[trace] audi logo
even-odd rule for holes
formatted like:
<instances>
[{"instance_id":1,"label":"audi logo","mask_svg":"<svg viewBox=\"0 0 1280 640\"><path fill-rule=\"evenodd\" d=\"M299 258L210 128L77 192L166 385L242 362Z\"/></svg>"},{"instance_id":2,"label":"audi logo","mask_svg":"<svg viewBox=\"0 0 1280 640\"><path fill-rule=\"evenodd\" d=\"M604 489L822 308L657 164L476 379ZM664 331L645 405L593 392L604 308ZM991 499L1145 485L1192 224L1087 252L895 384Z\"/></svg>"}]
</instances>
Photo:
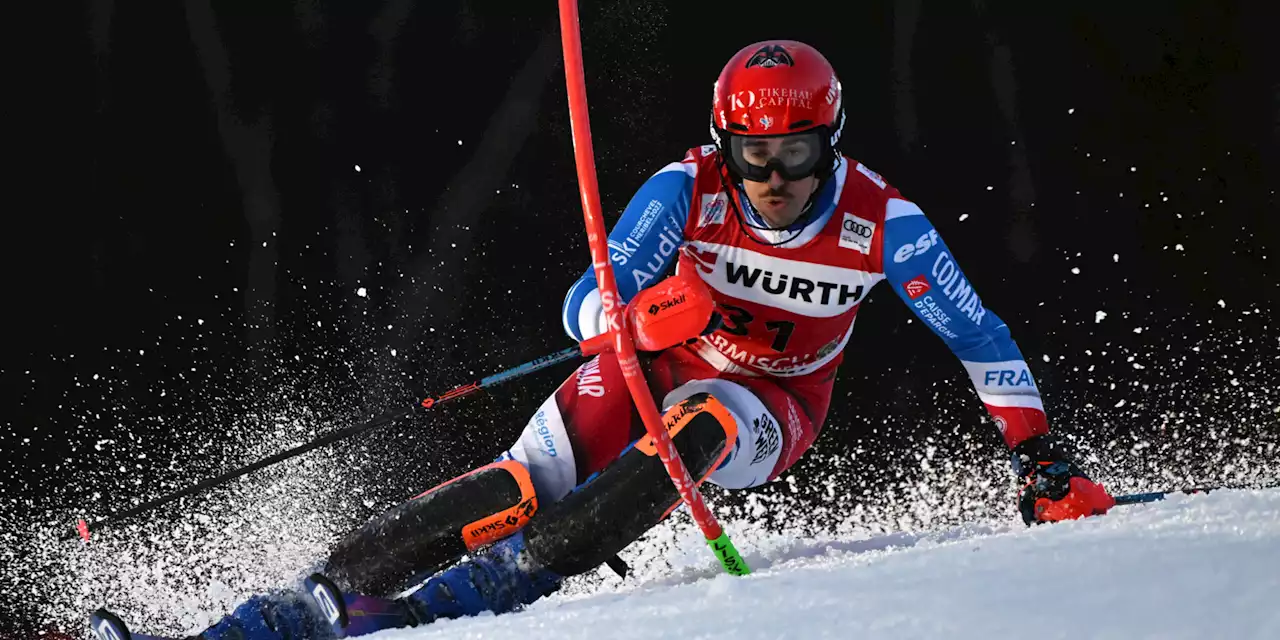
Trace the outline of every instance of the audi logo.
<instances>
[{"instance_id":1,"label":"audi logo","mask_svg":"<svg viewBox=\"0 0 1280 640\"><path fill-rule=\"evenodd\" d=\"M873 232L871 228L865 225L856 222L850 219L845 219L843 223L844 230L851 232L863 238L871 238Z\"/></svg>"}]
</instances>

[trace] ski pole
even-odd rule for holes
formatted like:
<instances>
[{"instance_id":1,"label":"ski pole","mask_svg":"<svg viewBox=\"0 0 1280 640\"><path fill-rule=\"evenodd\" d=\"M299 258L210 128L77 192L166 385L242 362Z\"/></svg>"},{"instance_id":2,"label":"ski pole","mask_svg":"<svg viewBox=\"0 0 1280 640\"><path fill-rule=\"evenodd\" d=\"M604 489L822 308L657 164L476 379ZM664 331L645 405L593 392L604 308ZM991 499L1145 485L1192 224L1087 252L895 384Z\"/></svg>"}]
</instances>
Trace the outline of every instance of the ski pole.
<instances>
[{"instance_id":1,"label":"ski pole","mask_svg":"<svg viewBox=\"0 0 1280 640\"><path fill-rule=\"evenodd\" d=\"M178 491L138 505L127 510L100 518L91 523L95 531L181 498L218 485L260 469L348 437L380 427L423 409L429 409L438 404L469 395L475 392L577 357L597 353L608 347L604 339L592 339L471 383L457 387L436 397L428 397L415 404L384 414L364 423L341 429L294 448L273 455L216 477L207 479ZM76 532L86 543L90 538L90 522L84 518L77 521ZM73 539L77 534L62 535L63 540Z\"/></svg>"},{"instance_id":2,"label":"ski pole","mask_svg":"<svg viewBox=\"0 0 1280 640\"><path fill-rule=\"evenodd\" d=\"M1195 494L1227 489L1239 489L1274 488L1275 485L1263 487L1244 487L1222 486L1190 488L1164 491L1123 495L1114 497L1117 505L1125 505L1146 503L1160 501L1173 494Z\"/></svg>"},{"instance_id":3,"label":"ski pole","mask_svg":"<svg viewBox=\"0 0 1280 640\"><path fill-rule=\"evenodd\" d=\"M637 360L635 347L629 327L623 322L621 301L608 252L606 231L601 210L590 130L577 0L559 0L559 16L574 153L587 236L598 288L609 328L603 335L613 338L613 348L637 410L673 483L713 551L728 573L738 575L749 574L749 568L705 502L667 432Z\"/></svg>"}]
</instances>

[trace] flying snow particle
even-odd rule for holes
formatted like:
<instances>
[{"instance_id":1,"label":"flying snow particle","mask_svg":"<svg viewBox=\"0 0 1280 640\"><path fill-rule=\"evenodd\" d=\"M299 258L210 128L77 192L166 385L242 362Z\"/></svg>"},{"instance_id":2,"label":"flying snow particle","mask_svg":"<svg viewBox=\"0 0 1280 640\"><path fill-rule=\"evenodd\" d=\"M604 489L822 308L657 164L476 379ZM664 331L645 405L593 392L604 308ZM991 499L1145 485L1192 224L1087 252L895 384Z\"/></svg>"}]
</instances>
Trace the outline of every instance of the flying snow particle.
<instances>
[{"instance_id":1,"label":"flying snow particle","mask_svg":"<svg viewBox=\"0 0 1280 640\"><path fill-rule=\"evenodd\" d=\"M462 140L458 139L457 142L458 146L461 146L463 144Z\"/></svg>"},{"instance_id":2,"label":"flying snow particle","mask_svg":"<svg viewBox=\"0 0 1280 640\"><path fill-rule=\"evenodd\" d=\"M204 320L202 319L198 319L197 321L198 325L202 325L204 324Z\"/></svg>"},{"instance_id":3,"label":"flying snow particle","mask_svg":"<svg viewBox=\"0 0 1280 640\"><path fill-rule=\"evenodd\" d=\"M1074 113L1074 108L1070 108L1066 111L1069 115Z\"/></svg>"},{"instance_id":4,"label":"flying snow particle","mask_svg":"<svg viewBox=\"0 0 1280 640\"><path fill-rule=\"evenodd\" d=\"M1051 362L1050 356L1046 354L1047 355L1043 355L1042 358L1044 362Z\"/></svg>"},{"instance_id":5,"label":"flying snow particle","mask_svg":"<svg viewBox=\"0 0 1280 640\"><path fill-rule=\"evenodd\" d=\"M397 350L393 348L393 349L390 350L390 352L393 357L397 356Z\"/></svg>"},{"instance_id":6,"label":"flying snow particle","mask_svg":"<svg viewBox=\"0 0 1280 640\"><path fill-rule=\"evenodd\" d=\"M1107 313L1100 310L1095 312L1095 323L1099 323L1107 317Z\"/></svg>"},{"instance_id":7,"label":"flying snow particle","mask_svg":"<svg viewBox=\"0 0 1280 640\"><path fill-rule=\"evenodd\" d=\"M1138 327L1133 330L1133 333L1137 334L1141 334L1143 330L1141 327Z\"/></svg>"},{"instance_id":8,"label":"flying snow particle","mask_svg":"<svg viewBox=\"0 0 1280 640\"><path fill-rule=\"evenodd\" d=\"M1184 246L1180 243L1176 244L1175 245L1175 249L1179 251L1183 251L1184 250Z\"/></svg>"},{"instance_id":9,"label":"flying snow particle","mask_svg":"<svg viewBox=\"0 0 1280 640\"><path fill-rule=\"evenodd\" d=\"M361 169L360 165L357 164L353 166L356 172L360 172L361 170Z\"/></svg>"},{"instance_id":10,"label":"flying snow particle","mask_svg":"<svg viewBox=\"0 0 1280 640\"><path fill-rule=\"evenodd\" d=\"M1131 166L1130 169L1131 172L1136 172L1136 166Z\"/></svg>"},{"instance_id":11,"label":"flying snow particle","mask_svg":"<svg viewBox=\"0 0 1280 640\"><path fill-rule=\"evenodd\" d=\"M969 217L969 214L965 213L959 217L959 221L963 222L964 221Z\"/></svg>"},{"instance_id":12,"label":"flying snow particle","mask_svg":"<svg viewBox=\"0 0 1280 640\"><path fill-rule=\"evenodd\" d=\"M1122 399L1115 405L1115 408L1120 408L1126 405L1126 400Z\"/></svg>"},{"instance_id":13,"label":"flying snow particle","mask_svg":"<svg viewBox=\"0 0 1280 640\"><path fill-rule=\"evenodd\" d=\"M1073 267L1071 270L1072 273L1077 275L1080 273L1080 269L1077 267Z\"/></svg>"},{"instance_id":14,"label":"flying snow particle","mask_svg":"<svg viewBox=\"0 0 1280 640\"><path fill-rule=\"evenodd\" d=\"M1113 262L1118 264L1119 258L1118 252L1117 254L1113 254Z\"/></svg>"},{"instance_id":15,"label":"flying snow particle","mask_svg":"<svg viewBox=\"0 0 1280 640\"><path fill-rule=\"evenodd\" d=\"M994 187L989 185L989 186L986 187L986 190L989 191L993 190Z\"/></svg>"},{"instance_id":16,"label":"flying snow particle","mask_svg":"<svg viewBox=\"0 0 1280 640\"><path fill-rule=\"evenodd\" d=\"M1225 302L1222 298L1217 301L1218 305L1222 308L1225 308Z\"/></svg>"},{"instance_id":17,"label":"flying snow particle","mask_svg":"<svg viewBox=\"0 0 1280 640\"><path fill-rule=\"evenodd\" d=\"M356 292L359 297L367 297L367 292L366 288L362 287L359 287Z\"/></svg>"}]
</instances>

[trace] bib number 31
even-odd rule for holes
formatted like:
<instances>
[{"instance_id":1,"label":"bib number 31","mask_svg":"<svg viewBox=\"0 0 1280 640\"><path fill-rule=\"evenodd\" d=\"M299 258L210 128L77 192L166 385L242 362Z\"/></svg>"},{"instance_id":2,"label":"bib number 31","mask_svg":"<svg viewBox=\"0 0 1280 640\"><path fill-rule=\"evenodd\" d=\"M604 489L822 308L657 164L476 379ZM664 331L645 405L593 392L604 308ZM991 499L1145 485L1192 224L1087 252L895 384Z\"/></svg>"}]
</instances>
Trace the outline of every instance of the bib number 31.
<instances>
[{"instance_id":1,"label":"bib number 31","mask_svg":"<svg viewBox=\"0 0 1280 640\"><path fill-rule=\"evenodd\" d=\"M756 319L748 310L734 305L719 304L725 310L723 330L731 334L739 336L746 336L749 332L749 325ZM770 348L779 353L784 352L795 328L795 323L790 321L765 321L764 326L765 330L776 333Z\"/></svg>"}]
</instances>

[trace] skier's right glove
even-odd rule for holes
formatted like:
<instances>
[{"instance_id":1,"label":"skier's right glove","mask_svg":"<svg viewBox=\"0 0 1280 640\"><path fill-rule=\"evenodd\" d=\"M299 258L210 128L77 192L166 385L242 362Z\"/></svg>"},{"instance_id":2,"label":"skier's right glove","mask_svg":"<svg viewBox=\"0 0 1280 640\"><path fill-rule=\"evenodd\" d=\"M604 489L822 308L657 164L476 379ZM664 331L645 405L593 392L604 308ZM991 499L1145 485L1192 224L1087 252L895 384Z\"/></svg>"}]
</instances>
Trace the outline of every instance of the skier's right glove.
<instances>
[{"instance_id":1,"label":"skier's right glove","mask_svg":"<svg viewBox=\"0 0 1280 640\"><path fill-rule=\"evenodd\" d=\"M693 270L683 270L652 286L638 292L628 305L626 311L626 320L630 325L637 349L641 351L659 351L688 342L713 331L719 326L720 321L710 289Z\"/></svg>"},{"instance_id":2,"label":"skier's right glove","mask_svg":"<svg viewBox=\"0 0 1280 640\"><path fill-rule=\"evenodd\" d=\"M1036 435L1020 443L1012 450L1012 468L1026 483L1019 495L1019 509L1026 525L1030 525L1104 514L1116 503L1102 485L1092 481L1069 457L1066 442L1051 434Z\"/></svg>"}]
</instances>

